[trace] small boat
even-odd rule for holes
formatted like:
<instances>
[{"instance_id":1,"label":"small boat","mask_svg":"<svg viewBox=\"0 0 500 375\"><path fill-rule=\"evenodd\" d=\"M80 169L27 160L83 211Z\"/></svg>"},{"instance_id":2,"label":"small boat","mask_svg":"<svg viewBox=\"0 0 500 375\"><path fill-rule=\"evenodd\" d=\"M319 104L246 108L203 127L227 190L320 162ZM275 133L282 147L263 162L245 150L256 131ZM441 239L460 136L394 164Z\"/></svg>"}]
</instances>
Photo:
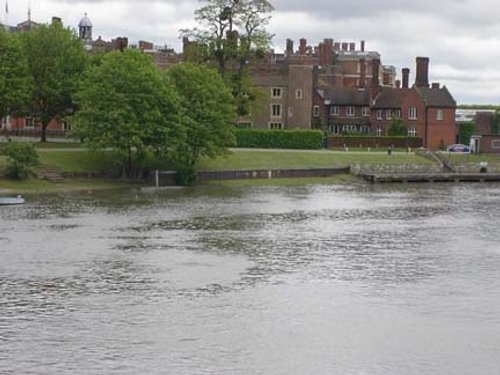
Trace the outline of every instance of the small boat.
<instances>
[{"instance_id":1,"label":"small boat","mask_svg":"<svg viewBox=\"0 0 500 375\"><path fill-rule=\"evenodd\" d=\"M12 205L23 204L25 203L25 199L20 195L16 195L18 196L5 196L1 197L0 195L0 205Z\"/></svg>"}]
</instances>

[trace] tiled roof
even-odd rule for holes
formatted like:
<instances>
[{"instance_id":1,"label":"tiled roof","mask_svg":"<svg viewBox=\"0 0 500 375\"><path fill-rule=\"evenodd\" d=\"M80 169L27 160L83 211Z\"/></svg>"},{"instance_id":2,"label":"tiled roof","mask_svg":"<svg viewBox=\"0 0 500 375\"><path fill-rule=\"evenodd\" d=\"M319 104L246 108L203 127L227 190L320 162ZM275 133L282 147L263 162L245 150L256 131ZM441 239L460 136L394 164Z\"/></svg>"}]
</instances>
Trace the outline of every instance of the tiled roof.
<instances>
[{"instance_id":1,"label":"tiled roof","mask_svg":"<svg viewBox=\"0 0 500 375\"><path fill-rule=\"evenodd\" d=\"M367 90L359 90L351 88L343 87L334 87L328 86L316 91L326 100L330 102L330 104L335 105L342 105L365 106L369 106L370 102L370 96Z\"/></svg>"},{"instance_id":2,"label":"tiled roof","mask_svg":"<svg viewBox=\"0 0 500 375\"><path fill-rule=\"evenodd\" d=\"M432 107L456 107L456 102L449 92L445 85L441 88L437 88L421 87L416 88L422 98L427 106Z\"/></svg>"},{"instance_id":3,"label":"tiled roof","mask_svg":"<svg viewBox=\"0 0 500 375\"><path fill-rule=\"evenodd\" d=\"M383 88L381 92L377 95L374 101L374 108L401 108L403 99L409 89Z\"/></svg>"}]
</instances>

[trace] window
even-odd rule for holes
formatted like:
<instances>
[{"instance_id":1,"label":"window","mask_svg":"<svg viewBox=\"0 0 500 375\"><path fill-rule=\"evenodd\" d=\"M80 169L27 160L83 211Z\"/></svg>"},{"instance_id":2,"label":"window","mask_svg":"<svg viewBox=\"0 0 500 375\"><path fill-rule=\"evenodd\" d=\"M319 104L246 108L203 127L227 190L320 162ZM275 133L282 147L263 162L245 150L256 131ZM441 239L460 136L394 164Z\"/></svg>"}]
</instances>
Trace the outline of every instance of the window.
<instances>
[{"instance_id":1,"label":"window","mask_svg":"<svg viewBox=\"0 0 500 375\"><path fill-rule=\"evenodd\" d=\"M370 107L363 107L362 110L362 116L366 117L370 116Z\"/></svg>"},{"instance_id":2,"label":"window","mask_svg":"<svg viewBox=\"0 0 500 375\"><path fill-rule=\"evenodd\" d=\"M252 123L250 122L239 122L237 125L238 128L252 128Z\"/></svg>"},{"instance_id":3,"label":"window","mask_svg":"<svg viewBox=\"0 0 500 375\"><path fill-rule=\"evenodd\" d=\"M387 111L386 109L386 118L387 120L391 120L392 118L392 110L388 109Z\"/></svg>"},{"instance_id":4,"label":"window","mask_svg":"<svg viewBox=\"0 0 500 375\"><path fill-rule=\"evenodd\" d=\"M351 106L348 106L347 109L347 116L355 116L355 107Z\"/></svg>"},{"instance_id":5,"label":"window","mask_svg":"<svg viewBox=\"0 0 500 375\"><path fill-rule=\"evenodd\" d=\"M34 122L32 117L26 117L25 120L25 127L28 128L33 128L34 126Z\"/></svg>"},{"instance_id":6,"label":"window","mask_svg":"<svg viewBox=\"0 0 500 375\"><path fill-rule=\"evenodd\" d=\"M271 90L271 97L274 98L282 98L282 89L278 87L273 87Z\"/></svg>"},{"instance_id":7,"label":"window","mask_svg":"<svg viewBox=\"0 0 500 375\"><path fill-rule=\"evenodd\" d=\"M415 127L409 127L408 130L408 136L411 137L416 137L417 134L416 129Z\"/></svg>"},{"instance_id":8,"label":"window","mask_svg":"<svg viewBox=\"0 0 500 375\"><path fill-rule=\"evenodd\" d=\"M383 118L383 111L381 110L377 110L376 115L376 119L378 120L382 120Z\"/></svg>"},{"instance_id":9,"label":"window","mask_svg":"<svg viewBox=\"0 0 500 375\"><path fill-rule=\"evenodd\" d=\"M319 117L320 115L320 107L318 106L314 106L313 109L313 116L315 117Z\"/></svg>"},{"instance_id":10,"label":"window","mask_svg":"<svg viewBox=\"0 0 500 375\"><path fill-rule=\"evenodd\" d=\"M383 129L379 127L376 131L377 137L381 137L383 132L382 130Z\"/></svg>"},{"instance_id":11,"label":"window","mask_svg":"<svg viewBox=\"0 0 500 375\"><path fill-rule=\"evenodd\" d=\"M71 124L69 120L70 119L63 119L62 122L62 127L64 131L70 131L71 129Z\"/></svg>"},{"instance_id":12,"label":"window","mask_svg":"<svg viewBox=\"0 0 500 375\"><path fill-rule=\"evenodd\" d=\"M438 121L442 121L444 119L444 115L443 110L439 109L438 109L436 114L436 118Z\"/></svg>"},{"instance_id":13,"label":"window","mask_svg":"<svg viewBox=\"0 0 500 375\"><path fill-rule=\"evenodd\" d=\"M293 107L289 106L291 107L288 107L288 117L291 118L293 117Z\"/></svg>"},{"instance_id":14,"label":"window","mask_svg":"<svg viewBox=\"0 0 500 375\"><path fill-rule=\"evenodd\" d=\"M408 110L408 118L413 120L417 119L417 108L415 107L410 107Z\"/></svg>"},{"instance_id":15,"label":"window","mask_svg":"<svg viewBox=\"0 0 500 375\"><path fill-rule=\"evenodd\" d=\"M274 130L278 130L283 128L283 127L282 123L278 122L272 122L270 123L269 124L269 128Z\"/></svg>"},{"instance_id":16,"label":"window","mask_svg":"<svg viewBox=\"0 0 500 375\"><path fill-rule=\"evenodd\" d=\"M280 117L282 116L282 112L281 110L282 108L281 104L272 104L271 107L271 117Z\"/></svg>"},{"instance_id":17,"label":"window","mask_svg":"<svg viewBox=\"0 0 500 375\"><path fill-rule=\"evenodd\" d=\"M296 99L300 100L303 99L303 90L301 89L297 89L295 93L296 95Z\"/></svg>"},{"instance_id":18,"label":"window","mask_svg":"<svg viewBox=\"0 0 500 375\"><path fill-rule=\"evenodd\" d=\"M370 131L370 127L365 125L364 125L360 127L360 132L363 133L369 133Z\"/></svg>"},{"instance_id":19,"label":"window","mask_svg":"<svg viewBox=\"0 0 500 375\"><path fill-rule=\"evenodd\" d=\"M337 106L333 106L331 107L330 108L330 115L335 116L339 115L339 107Z\"/></svg>"}]
</instances>

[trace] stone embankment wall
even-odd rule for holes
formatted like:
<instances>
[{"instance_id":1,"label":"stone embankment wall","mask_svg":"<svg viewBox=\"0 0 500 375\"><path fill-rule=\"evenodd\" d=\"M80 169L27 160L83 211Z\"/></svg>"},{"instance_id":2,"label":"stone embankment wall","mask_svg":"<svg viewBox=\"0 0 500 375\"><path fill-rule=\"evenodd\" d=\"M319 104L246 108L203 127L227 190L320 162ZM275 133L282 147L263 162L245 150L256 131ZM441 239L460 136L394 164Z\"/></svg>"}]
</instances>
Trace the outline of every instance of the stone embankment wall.
<instances>
[{"instance_id":1,"label":"stone embankment wall","mask_svg":"<svg viewBox=\"0 0 500 375\"><path fill-rule=\"evenodd\" d=\"M355 175L374 174L410 174L438 173L443 172L442 167L438 165L424 164L426 165L404 164L397 164L392 165L384 164L379 164L369 165L363 164L365 165L351 165L351 173Z\"/></svg>"}]
</instances>

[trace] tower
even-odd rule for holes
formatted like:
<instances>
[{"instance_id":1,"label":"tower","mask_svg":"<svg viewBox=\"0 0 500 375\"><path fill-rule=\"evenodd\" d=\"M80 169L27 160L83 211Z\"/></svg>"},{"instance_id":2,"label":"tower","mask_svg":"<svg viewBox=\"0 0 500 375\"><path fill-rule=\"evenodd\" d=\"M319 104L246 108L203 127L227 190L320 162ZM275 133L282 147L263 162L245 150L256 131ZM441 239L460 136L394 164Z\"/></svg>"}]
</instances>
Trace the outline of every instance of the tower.
<instances>
[{"instance_id":1,"label":"tower","mask_svg":"<svg viewBox=\"0 0 500 375\"><path fill-rule=\"evenodd\" d=\"M90 19L85 12L84 16L79 23L79 36L85 43L86 44L90 44L92 41L92 29L93 27L92 23Z\"/></svg>"}]
</instances>

